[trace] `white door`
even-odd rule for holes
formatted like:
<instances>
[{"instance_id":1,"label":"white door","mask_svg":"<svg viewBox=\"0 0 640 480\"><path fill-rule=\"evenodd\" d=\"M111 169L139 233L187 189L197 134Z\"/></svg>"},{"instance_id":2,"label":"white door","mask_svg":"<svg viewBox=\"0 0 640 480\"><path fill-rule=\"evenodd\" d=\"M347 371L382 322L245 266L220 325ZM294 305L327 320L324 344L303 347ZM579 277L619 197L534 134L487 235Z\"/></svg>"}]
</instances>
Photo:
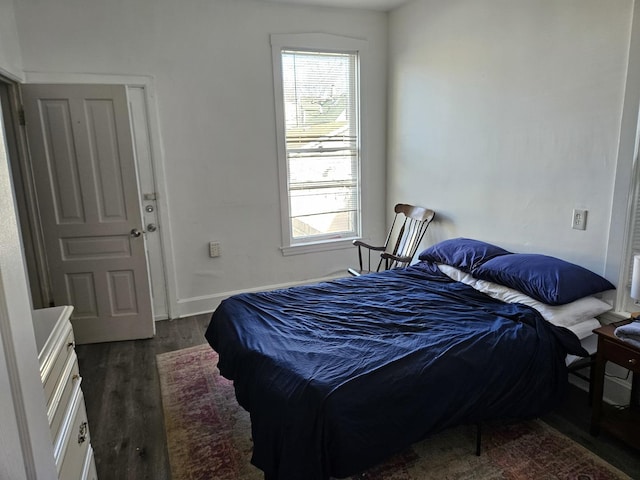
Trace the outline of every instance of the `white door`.
<instances>
[{"instance_id":1,"label":"white door","mask_svg":"<svg viewBox=\"0 0 640 480\"><path fill-rule=\"evenodd\" d=\"M75 305L72 321L77 343L87 343L152 337L155 329L146 259L136 171L126 91L125 86L105 85L23 85L23 97L27 134L32 160L33 173L54 301L56 305Z\"/></svg>"}]
</instances>

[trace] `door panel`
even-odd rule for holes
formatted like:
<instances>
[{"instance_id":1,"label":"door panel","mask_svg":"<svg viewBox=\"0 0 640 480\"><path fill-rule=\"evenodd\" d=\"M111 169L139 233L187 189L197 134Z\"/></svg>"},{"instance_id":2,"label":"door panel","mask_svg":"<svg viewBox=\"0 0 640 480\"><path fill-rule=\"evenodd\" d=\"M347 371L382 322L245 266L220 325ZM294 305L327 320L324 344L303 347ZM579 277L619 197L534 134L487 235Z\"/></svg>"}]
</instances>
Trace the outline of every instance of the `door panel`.
<instances>
[{"instance_id":1,"label":"door panel","mask_svg":"<svg viewBox=\"0 0 640 480\"><path fill-rule=\"evenodd\" d=\"M124 86L98 85L23 85L23 99L36 188L55 305L70 304L75 306L72 321L77 343L85 343L153 337L154 328L149 281L143 236L131 236L131 230L143 231L126 90Z\"/></svg>"},{"instance_id":2,"label":"door panel","mask_svg":"<svg viewBox=\"0 0 640 480\"><path fill-rule=\"evenodd\" d=\"M81 201L82 196L78 174L78 168L69 108L68 102L52 101L43 100L41 105L43 120L45 146L45 151L49 153L51 163L49 172L54 204L54 211L58 224L67 223L84 223L85 219Z\"/></svg>"},{"instance_id":3,"label":"door panel","mask_svg":"<svg viewBox=\"0 0 640 480\"><path fill-rule=\"evenodd\" d=\"M120 158L115 127L115 121L112 103L103 101L88 101L86 105L87 123L89 139L90 157L93 169L96 175L96 197L98 208L98 217L101 222L118 221L126 221L126 211L123 184L121 174Z\"/></svg>"}]
</instances>

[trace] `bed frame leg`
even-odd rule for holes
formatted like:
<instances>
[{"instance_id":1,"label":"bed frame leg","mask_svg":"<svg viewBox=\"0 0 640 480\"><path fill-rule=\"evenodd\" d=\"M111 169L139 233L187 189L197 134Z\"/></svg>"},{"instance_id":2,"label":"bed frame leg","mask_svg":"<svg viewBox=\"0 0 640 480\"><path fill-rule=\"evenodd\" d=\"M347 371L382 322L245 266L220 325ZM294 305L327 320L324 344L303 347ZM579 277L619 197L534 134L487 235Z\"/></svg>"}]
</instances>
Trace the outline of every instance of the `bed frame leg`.
<instances>
[{"instance_id":1,"label":"bed frame leg","mask_svg":"<svg viewBox=\"0 0 640 480\"><path fill-rule=\"evenodd\" d=\"M481 434L482 436L481 424L479 421L476 425L477 430L476 431L476 456L480 456L481 454Z\"/></svg>"}]
</instances>

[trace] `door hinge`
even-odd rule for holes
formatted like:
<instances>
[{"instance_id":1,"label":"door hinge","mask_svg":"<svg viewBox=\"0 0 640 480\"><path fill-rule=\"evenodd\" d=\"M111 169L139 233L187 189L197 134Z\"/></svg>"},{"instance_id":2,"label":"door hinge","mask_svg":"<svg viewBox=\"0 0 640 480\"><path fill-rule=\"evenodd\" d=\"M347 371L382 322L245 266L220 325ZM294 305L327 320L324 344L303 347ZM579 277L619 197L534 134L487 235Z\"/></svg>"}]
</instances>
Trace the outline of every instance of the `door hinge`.
<instances>
[{"instance_id":1,"label":"door hinge","mask_svg":"<svg viewBox=\"0 0 640 480\"><path fill-rule=\"evenodd\" d=\"M26 125L26 122L24 108L20 108L20 109L18 112L18 117L19 125L24 126Z\"/></svg>"}]
</instances>

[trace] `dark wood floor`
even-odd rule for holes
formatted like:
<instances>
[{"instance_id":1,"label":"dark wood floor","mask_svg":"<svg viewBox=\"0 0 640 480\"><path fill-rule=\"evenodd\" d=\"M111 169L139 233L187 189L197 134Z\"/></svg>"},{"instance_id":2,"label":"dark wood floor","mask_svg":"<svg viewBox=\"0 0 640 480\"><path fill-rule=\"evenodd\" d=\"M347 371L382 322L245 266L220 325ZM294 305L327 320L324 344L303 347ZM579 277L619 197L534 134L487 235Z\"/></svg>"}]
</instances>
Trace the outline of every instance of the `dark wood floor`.
<instances>
[{"instance_id":1,"label":"dark wood floor","mask_svg":"<svg viewBox=\"0 0 640 480\"><path fill-rule=\"evenodd\" d=\"M158 377L155 360L157 354L205 343L204 332L209 320L209 315L201 315L185 319L157 322L157 335L154 339L76 346L83 383L82 382L99 480L170 480L170 476ZM588 433L590 414L587 393L573 387L564 406L544 417L545 421L591 450L635 479L640 479L640 453L603 434L595 438Z\"/></svg>"},{"instance_id":2,"label":"dark wood floor","mask_svg":"<svg viewBox=\"0 0 640 480\"><path fill-rule=\"evenodd\" d=\"M630 476L633 480L640 480L640 451L630 447L613 437L603 432L596 437L589 434L591 414L591 409L587 392L572 385L564 404L553 412L541 418L547 423L598 455Z\"/></svg>"},{"instance_id":3,"label":"dark wood floor","mask_svg":"<svg viewBox=\"0 0 640 480\"><path fill-rule=\"evenodd\" d=\"M159 384L155 358L157 354L206 343L204 333L211 315L203 315L172 321L156 322L156 336L152 339L76 346L87 413L99 480L171 480L167 451Z\"/></svg>"}]
</instances>

